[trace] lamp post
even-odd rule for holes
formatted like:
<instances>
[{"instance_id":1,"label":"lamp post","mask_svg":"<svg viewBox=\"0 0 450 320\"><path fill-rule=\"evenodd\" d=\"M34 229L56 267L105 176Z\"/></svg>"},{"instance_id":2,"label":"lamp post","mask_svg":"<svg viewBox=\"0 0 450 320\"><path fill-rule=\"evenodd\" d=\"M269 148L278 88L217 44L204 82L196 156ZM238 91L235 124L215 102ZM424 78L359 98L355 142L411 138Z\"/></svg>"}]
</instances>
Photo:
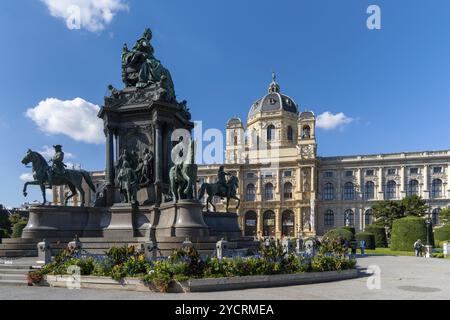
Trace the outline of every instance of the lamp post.
<instances>
[{"instance_id":1,"label":"lamp post","mask_svg":"<svg viewBox=\"0 0 450 320\"><path fill-rule=\"evenodd\" d=\"M427 217L425 222L426 226L426 232L427 240L425 248L426 248L426 258L430 258L433 246L432 245L432 239L431 237L433 232L432 225L431 212L431 208L429 208L428 213L428 217Z\"/></svg>"}]
</instances>

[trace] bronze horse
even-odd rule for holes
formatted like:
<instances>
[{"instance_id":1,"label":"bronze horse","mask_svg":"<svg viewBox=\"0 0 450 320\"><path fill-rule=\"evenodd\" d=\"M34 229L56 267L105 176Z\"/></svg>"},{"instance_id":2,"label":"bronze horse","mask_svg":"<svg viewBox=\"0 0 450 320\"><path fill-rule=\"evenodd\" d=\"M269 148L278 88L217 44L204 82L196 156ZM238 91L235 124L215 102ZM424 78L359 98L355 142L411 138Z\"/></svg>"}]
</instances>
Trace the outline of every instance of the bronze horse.
<instances>
[{"instance_id":1,"label":"bronze horse","mask_svg":"<svg viewBox=\"0 0 450 320\"><path fill-rule=\"evenodd\" d=\"M24 183L23 194L26 198L27 194L27 189L28 185L37 185L41 188L43 199L43 205L47 204L45 188L48 183L48 171L50 167L44 157L40 153L29 150L21 162L25 165L32 163L32 169L34 181ZM65 198L65 205L67 205L69 199L70 199L76 195L78 190L81 196L81 207L83 207L85 202L85 193L82 187L83 178L90 188L95 192L95 187L88 172L83 170L78 171L76 170L65 170L65 174L62 176L58 176L53 179L53 185L58 186L67 185L72 193Z\"/></svg>"},{"instance_id":2,"label":"bronze horse","mask_svg":"<svg viewBox=\"0 0 450 320\"><path fill-rule=\"evenodd\" d=\"M169 171L170 185L170 189L173 199L175 203L182 199L197 199L197 192L196 187L198 167L194 162L195 152L195 143L190 139L189 145L188 152L185 159L181 164L173 166Z\"/></svg>"},{"instance_id":3,"label":"bronze horse","mask_svg":"<svg viewBox=\"0 0 450 320\"><path fill-rule=\"evenodd\" d=\"M237 196L237 191L239 184L239 179L235 176L231 176L227 183L227 192L224 187L216 183L215 184L203 183L199 191L199 201L203 198L206 192L208 195L206 206L207 211L209 212L209 204L211 204L215 213L216 208L212 201L213 197L216 196L227 199L226 212L229 212L229 203L230 199L234 199L238 201L237 205L236 210L240 208L240 200Z\"/></svg>"}]
</instances>

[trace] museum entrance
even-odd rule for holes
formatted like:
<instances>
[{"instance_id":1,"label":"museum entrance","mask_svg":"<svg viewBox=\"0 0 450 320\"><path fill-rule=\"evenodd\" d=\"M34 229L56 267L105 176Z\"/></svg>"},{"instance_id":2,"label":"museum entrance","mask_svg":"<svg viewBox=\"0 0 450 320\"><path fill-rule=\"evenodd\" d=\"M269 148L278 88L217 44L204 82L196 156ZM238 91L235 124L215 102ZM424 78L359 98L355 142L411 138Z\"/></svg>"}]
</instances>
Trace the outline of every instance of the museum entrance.
<instances>
[{"instance_id":1,"label":"museum entrance","mask_svg":"<svg viewBox=\"0 0 450 320\"><path fill-rule=\"evenodd\" d=\"M245 218L245 236L252 237L256 236L257 232L257 216L255 212L251 211L250 211L246 213Z\"/></svg>"},{"instance_id":2,"label":"museum entrance","mask_svg":"<svg viewBox=\"0 0 450 320\"><path fill-rule=\"evenodd\" d=\"M284 211L282 215L282 236L285 237L294 237L295 229L294 230L295 222L295 217L293 212L291 211Z\"/></svg>"},{"instance_id":3,"label":"museum entrance","mask_svg":"<svg viewBox=\"0 0 450 320\"><path fill-rule=\"evenodd\" d=\"M274 237L275 235L275 213L272 211L267 211L264 213L263 228L263 236L267 237L269 236Z\"/></svg>"}]
</instances>

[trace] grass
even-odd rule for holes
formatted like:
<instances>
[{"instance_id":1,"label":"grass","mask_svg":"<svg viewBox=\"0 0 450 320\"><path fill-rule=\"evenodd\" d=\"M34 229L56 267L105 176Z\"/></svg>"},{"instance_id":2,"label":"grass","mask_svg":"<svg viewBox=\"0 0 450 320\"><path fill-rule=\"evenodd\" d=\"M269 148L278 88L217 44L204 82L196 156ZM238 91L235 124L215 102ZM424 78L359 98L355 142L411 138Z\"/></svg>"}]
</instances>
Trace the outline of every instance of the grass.
<instances>
[{"instance_id":1,"label":"grass","mask_svg":"<svg viewBox=\"0 0 450 320\"><path fill-rule=\"evenodd\" d=\"M415 256L415 252L411 251L394 251L389 248L377 248L374 250L370 250L366 249L365 252L366 254L377 255L384 255L403 256ZM450 259L450 256L448 256L447 259Z\"/></svg>"}]
</instances>

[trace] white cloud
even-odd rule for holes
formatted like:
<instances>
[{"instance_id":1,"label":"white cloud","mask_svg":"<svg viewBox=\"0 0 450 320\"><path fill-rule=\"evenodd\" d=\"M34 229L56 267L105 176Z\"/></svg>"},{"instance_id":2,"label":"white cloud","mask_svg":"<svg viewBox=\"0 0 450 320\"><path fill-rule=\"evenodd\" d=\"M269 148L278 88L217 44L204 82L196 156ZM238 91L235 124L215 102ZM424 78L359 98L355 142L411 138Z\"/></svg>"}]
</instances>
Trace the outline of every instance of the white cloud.
<instances>
[{"instance_id":1,"label":"white cloud","mask_svg":"<svg viewBox=\"0 0 450 320\"><path fill-rule=\"evenodd\" d=\"M332 114L331 112L325 112L323 113L317 117L317 127L326 130L331 130L342 127L346 125L351 123L354 119L351 118L346 116L345 114L341 112L336 114Z\"/></svg>"},{"instance_id":2,"label":"white cloud","mask_svg":"<svg viewBox=\"0 0 450 320\"><path fill-rule=\"evenodd\" d=\"M128 5L122 0L41 0L47 7L50 13L53 17L63 19L69 29L77 29L84 28L92 32L98 32L104 30L112 21L115 15L119 12L128 10Z\"/></svg>"},{"instance_id":3,"label":"white cloud","mask_svg":"<svg viewBox=\"0 0 450 320\"><path fill-rule=\"evenodd\" d=\"M48 98L38 103L36 107L28 109L25 115L36 123L40 130L51 135L62 134L68 136L77 141L96 144L100 144L104 142L103 127L102 121L97 117L100 107L80 98L64 101L54 98Z\"/></svg>"},{"instance_id":4,"label":"white cloud","mask_svg":"<svg viewBox=\"0 0 450 320\"><path fill-rule=\"evenodd\" d=\"M20 180L22 180L24 182L29 182L34 181L34 179L32 173L24 173L20 175Z\"/></svg>"}]
</instances>

